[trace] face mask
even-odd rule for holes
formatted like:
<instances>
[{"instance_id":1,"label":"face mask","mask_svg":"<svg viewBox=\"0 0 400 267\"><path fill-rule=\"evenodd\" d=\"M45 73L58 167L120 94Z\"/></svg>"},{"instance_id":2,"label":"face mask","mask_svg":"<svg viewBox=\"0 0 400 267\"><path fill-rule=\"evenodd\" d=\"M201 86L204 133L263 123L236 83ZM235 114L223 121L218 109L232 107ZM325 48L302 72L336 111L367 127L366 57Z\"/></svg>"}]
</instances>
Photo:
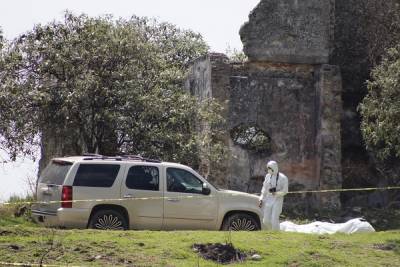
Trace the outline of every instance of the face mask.
<instances>
[{"instance_id":1,"label":"face mask","mask_svg":"<svg viewBox=\"0 0 400 267\"><path fill-rule=\"evenodd\" d=\"M270 168L267 169L268 174L272 175L273 174L273 170Z\"/></svg>"}]
</instances>

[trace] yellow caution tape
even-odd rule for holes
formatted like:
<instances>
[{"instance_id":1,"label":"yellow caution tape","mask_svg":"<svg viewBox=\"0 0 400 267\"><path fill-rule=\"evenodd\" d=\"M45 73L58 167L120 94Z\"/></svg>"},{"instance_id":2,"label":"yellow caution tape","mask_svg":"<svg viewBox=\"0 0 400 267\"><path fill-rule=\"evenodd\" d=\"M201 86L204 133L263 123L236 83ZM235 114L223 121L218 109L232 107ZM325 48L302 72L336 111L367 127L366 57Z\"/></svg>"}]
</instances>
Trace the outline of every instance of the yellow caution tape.
<instances>
[{"instance_id":1,"label":"yellow caution tape","mask_svg":"<svg viewBox=\"0 0 400 267\"><path fill-rule=\"evenodd\" d=\"M6 206L7 205L24 205L47 204L71 203L86 202L104 202L109 201L107 202L116 201L149 200L172 199L192 199L205 198L209 198L216 197L212 195L210 196L200 195L202 196L196 196L190 195L192 196L175 196L153 197L144 197L136 198L134 197L130 198L108 199L88 199L65 201L58 200L56 201L28 201L6 202L0 202L0 206L2 205ZM360 188L336 189L311 190L297 191L292 191L286 194L294 194L317 193L342 192L359 191L363 191L386 190L396 190L400 189L400 186L391 186L387 187L382 187ZM230 193L229 196L236 196L241 194Z\"/></svg>"},{"instance_id":2,"label":"yellow caution tape","mask_svg":"<svg viewBox=\"0 0 400 267\"><path fill-rule=\"evenodd\" d=\"M216 196L207 196L203 195L201 196L179 196L157 197L143 197L139 198L133 197L129 198L109 199L91 199L71 200L63 201L59 200L53 201L27 201L5 202L0 202L0 205L25 205L46 204L51 204L68 203L89 202L103 202L108 201L106 202L121 201L143 200L150 200L171 199L188 199L207 198L211 198ZM233 194L231 195L235 195L237 194Z\"/></svg>"},{"instance_id":3,"label":"yellow caution tape","mask_svg":"<svg viewBox=\"0 0 400 267\"><path fill-rule=\"evenodd\" d=\"M334 189L316 190L297 191L288 192L288 194L294 194L313 193L320 193L337 192L341 192L360 191L365 191L384 190L393 190L400 189L400 186L390 186L388 187L380 187L362 188L357 188L339 189Z\"/></svg>"}]
</instances>

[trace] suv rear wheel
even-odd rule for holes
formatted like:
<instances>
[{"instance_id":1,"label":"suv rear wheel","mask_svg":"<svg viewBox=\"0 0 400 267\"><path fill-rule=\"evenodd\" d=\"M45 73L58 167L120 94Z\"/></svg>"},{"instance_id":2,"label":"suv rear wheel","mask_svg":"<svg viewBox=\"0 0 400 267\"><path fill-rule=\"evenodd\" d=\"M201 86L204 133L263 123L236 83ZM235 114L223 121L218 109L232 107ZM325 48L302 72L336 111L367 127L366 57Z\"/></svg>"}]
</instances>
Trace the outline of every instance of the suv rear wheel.
<instances>
[{"instance_id":1,"label":"suv rear wheel","mask_svg":"<svg viewBox=\"0 0 400 267\"><path fill-rule=\"evenodd\" d=\"M244 213L236 213L226 217L224 221L222 226L222 230L227 231L253 231L260 230L260 228L259 224L256 219L252 216L248 214Z\"/></svg>"},{"instance_id":2,"label":"suv rear wheel","mask_svg":"<svg viewBox=\"0 0 400 267\"><path fill-rule=\"evenodd\" d=\"M127 230L128 226L126 218L119 212L114 210L100 210L93 214L93 215L90 220L89 224L89 228L93 229L106 230Z\"/></svg>"}]
</instances>

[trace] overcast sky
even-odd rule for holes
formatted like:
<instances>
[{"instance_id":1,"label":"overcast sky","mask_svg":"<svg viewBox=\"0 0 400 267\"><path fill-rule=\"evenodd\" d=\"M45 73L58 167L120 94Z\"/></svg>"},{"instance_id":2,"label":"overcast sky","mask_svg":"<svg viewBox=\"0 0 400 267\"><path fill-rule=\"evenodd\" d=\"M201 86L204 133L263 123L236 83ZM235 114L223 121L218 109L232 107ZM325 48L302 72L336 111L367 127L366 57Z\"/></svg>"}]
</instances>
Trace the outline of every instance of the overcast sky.
<instances>
[{"instance_id":1,"label":"overcast sky","mask_svg":"<svg viewBox=\"0 0 400 267\"><path fill-rule=\"evenodd\" d=\"M30 30L34 24L48 22L61 19L64 11L69 10L76 14L85 13L92 16L111 14L117 17L128 18L134 14L140 16L155 17L162 21L168 21L182 28L191 29L202 34L207 42L211 47L213 51L220 52L224 52L228 45L233 48L241 49L242 47L238 33L241 25L248 20L248 14L257 4L260 0L143 0L41 0L8 0L2 2L0 9L0 25L3 29L5 35L8 39L16 37L20 33Z\"/></svg>"},{"instance_id":2,"label":"overcast sky","mask_svg":"<svg viewBox=\"0 0 400 267\"><path fill-rule=\"evenodd\" d=\"M111 14L115 17L128 18L133 15L154 17L161 21L168 21L182 28L191 29L202 34L205 40L210 46L212 51L219 52L225 52L227 48L241 50L242 46L238 32L242 24L248 20L248 14L257 4L260 0L139 0L24 0L9 0L1 2L0 13L0 25L6 38L11 39L26 31L32 29L35 24L44 24L51 21L61 19L65 10L69 10L76 14L85 13L92 16ZM7 199L14 194L23 195L28 191L26 179L35 175L37 167L29 160L21 160L17 163L11 164L0 164L0 201Z\"/></svg>"}]
</instances>

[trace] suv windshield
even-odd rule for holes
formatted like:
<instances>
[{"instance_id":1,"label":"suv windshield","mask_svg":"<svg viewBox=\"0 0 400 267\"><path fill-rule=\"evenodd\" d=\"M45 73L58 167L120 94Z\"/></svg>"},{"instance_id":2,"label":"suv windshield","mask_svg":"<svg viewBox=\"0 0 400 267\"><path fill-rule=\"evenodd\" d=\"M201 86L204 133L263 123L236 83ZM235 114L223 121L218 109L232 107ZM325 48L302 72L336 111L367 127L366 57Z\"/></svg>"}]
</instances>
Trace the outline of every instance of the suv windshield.
<instances>
[{"instance_id":1,"label":"suv windshield","mask_svg":"<svg viewBox=\"0 0 400 267\"><path fill-rule=\"evenodd\" d=\"M218 187L212 182L207 178L201 175L196 171L194 172L199 176L200 176L204 179L218 191L222 190L221 189L221 188Z\"/></svg>"},{"instance_id":2,"label":"suv windshield","mask_svg":"<svg viewBox=\"0 0 400 267\"><path fill-rule=\"evenodd\" d=\"M65 179L66 175L70 168L71 168L72 164L71 162L54 160L43 170L42 174L39 179L39 183L62 185Z\"/></svg>"}]
</instances>

